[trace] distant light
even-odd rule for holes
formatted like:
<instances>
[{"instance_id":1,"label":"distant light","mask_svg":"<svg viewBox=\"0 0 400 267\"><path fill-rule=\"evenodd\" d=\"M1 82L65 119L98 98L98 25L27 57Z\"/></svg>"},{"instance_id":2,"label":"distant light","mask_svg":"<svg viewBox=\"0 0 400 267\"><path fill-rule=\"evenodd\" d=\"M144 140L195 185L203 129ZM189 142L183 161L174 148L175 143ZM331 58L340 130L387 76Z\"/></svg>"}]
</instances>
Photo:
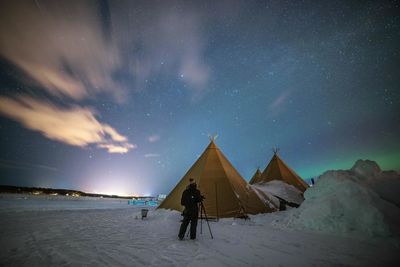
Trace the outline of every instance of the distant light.
<instances>
[{"instance_id":1,"label":"distant light","mask_svg":"<svg viewBox=\"0 0 400 267\"><path fill-rule=\"evenodd\" d=\"M160 194L156 197L158 198L156 199L160 201L165 199L166 198L166 194Z\"/></svg>"},{"instance_id":2,"label":"distant light","mask_svg":"<svg viewBox=\"0 0 400 267\"><path fill-rule=\"evenodd\" d=\"M134 195L135 194L129 194L125 192L117 191L99 191L95 190L97 191L91 191L95 194L104 195L114 195L118 196L127 197Z\"/></svg>"}]
</instances>

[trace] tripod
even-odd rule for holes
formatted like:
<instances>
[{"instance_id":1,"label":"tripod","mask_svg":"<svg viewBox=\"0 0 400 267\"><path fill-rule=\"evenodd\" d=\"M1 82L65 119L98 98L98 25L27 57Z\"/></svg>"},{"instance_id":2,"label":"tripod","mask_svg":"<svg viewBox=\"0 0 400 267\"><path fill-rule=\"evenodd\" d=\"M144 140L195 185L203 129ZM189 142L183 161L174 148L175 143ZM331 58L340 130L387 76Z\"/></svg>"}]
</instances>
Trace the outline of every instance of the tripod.
<instances>
[{"instance_id":1,"label":"tripod","mask_svg":"<svg viewBox=\"0 0 400 267\"><path fill-rule=\"evenodd\" d=\"M202 228L203 214L204 212L206 223L207 221L207 225L212 239L213 239L212 231L211 230L208 219L206 211L202 200L200 203L200 215L201 225L200 232L202 235Z\"/></svg>"}]
</instances>

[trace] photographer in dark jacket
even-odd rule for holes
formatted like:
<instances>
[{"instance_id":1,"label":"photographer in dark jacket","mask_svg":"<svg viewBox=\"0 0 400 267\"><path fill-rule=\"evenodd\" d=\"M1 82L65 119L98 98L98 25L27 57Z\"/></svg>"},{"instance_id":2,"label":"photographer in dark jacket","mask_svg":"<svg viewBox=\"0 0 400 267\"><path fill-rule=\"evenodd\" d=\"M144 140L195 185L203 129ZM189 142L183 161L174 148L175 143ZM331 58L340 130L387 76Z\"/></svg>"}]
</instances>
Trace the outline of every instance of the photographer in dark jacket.
<instances>
[{"instance_id":1,"label":"photographer in dark jacket","mask_svg":"<svg viewBox=\"0 0 400 267\"><path fill-rule=\"evenodd\" d=\"M188 226L189 222L191 223L190 230L190 239L196 239L196 230L197 226L198 216L199 209L198 204L202 199L200 192L197 188L197 186L194 179L190 179L190 183L186 190L184 190L182 194L181 203L185 208L183 212L184 217L181 225L178 237L181 241L183 239Z\"/></svg>"}]
</instances>

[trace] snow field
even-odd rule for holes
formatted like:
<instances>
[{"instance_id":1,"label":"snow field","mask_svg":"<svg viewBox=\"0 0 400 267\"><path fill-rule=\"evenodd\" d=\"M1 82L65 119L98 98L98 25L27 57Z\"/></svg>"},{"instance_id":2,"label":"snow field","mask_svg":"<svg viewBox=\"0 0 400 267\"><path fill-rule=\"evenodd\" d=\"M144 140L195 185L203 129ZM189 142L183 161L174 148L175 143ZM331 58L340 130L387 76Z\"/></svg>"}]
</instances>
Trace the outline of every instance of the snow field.
<instances>
[{"instance_id":1,"label":"snow field","mask_svg":"<svg viewBox=\"0 0 400 267\"><path fill-rule=\"evenodd\" d=\"M200 234L200 220L198 227L198 237L196 241L189 240L179 241L177 237L181 217L178 212L173 211L149 209L148 218L141 220L140 207L129 206L123 209L49 210L38 210L19 212L1 212L0 221L0 266L7 266L165 266L372 266L391 266L400 259L397 253L399 246L387 239L364 240L290 229L282 229L272 226L271 222L283 221L290 211L252 216L251 220L227 219L209 223L215 239L211 239L205 222L203 222L203 234Z\"/></svg>"},{"instance_id":2,"label":"snow field","mask_svg":"<svg viewBox=\"0 0 400 267\"><path fill-rule=\"evenodd\" d=\"M37 196L0 194L0 266L211 266L393 266L397 266L400 261L400 210L397 204L400 178L396 172L382 172L373 162L360 161L349 171L328 171L321 176L316 185L305 192L305 200L298 209L293 208L280 212L250 216L250 220L234 219L224 219L210 224L214 239L210 237L206 223L202 225L204 234L200 234L200 220L197 230L197 239L180 241L177 237L181 216L175 211L149 209L148 217L141 221L141 207L128 205L127 200ZM284 194L294 202L298 194L286 186L276 182L260 188L267 195Z\"/></svg>"}]
</instances>

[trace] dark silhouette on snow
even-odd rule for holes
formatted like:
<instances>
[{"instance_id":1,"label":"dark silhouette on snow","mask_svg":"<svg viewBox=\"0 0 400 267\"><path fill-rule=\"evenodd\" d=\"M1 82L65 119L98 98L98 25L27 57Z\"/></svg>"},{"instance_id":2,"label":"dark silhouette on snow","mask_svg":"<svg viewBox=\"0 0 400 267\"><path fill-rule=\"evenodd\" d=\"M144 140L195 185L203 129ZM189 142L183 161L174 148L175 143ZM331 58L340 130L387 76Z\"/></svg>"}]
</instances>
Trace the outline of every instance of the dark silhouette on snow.
<instances>
[{"instance_id":1,"label":"dark silhouette on snow","mask_svg":"<svg viewBox=\"0 0 400 267\"><path fill-rule=\"evenodd\" d=\"M202 199L200 192L197 188L197 186L193 179L190 179L190 183L188 187L183 191L181 199L181 203L185 208L182 214L183 214L184 218L183 218L178 237L181 241L183 239L190 222L190 239L196 239L196 232L198 217L199 210L198 203L200 203Z\"/></svg>"}]
</instances>

